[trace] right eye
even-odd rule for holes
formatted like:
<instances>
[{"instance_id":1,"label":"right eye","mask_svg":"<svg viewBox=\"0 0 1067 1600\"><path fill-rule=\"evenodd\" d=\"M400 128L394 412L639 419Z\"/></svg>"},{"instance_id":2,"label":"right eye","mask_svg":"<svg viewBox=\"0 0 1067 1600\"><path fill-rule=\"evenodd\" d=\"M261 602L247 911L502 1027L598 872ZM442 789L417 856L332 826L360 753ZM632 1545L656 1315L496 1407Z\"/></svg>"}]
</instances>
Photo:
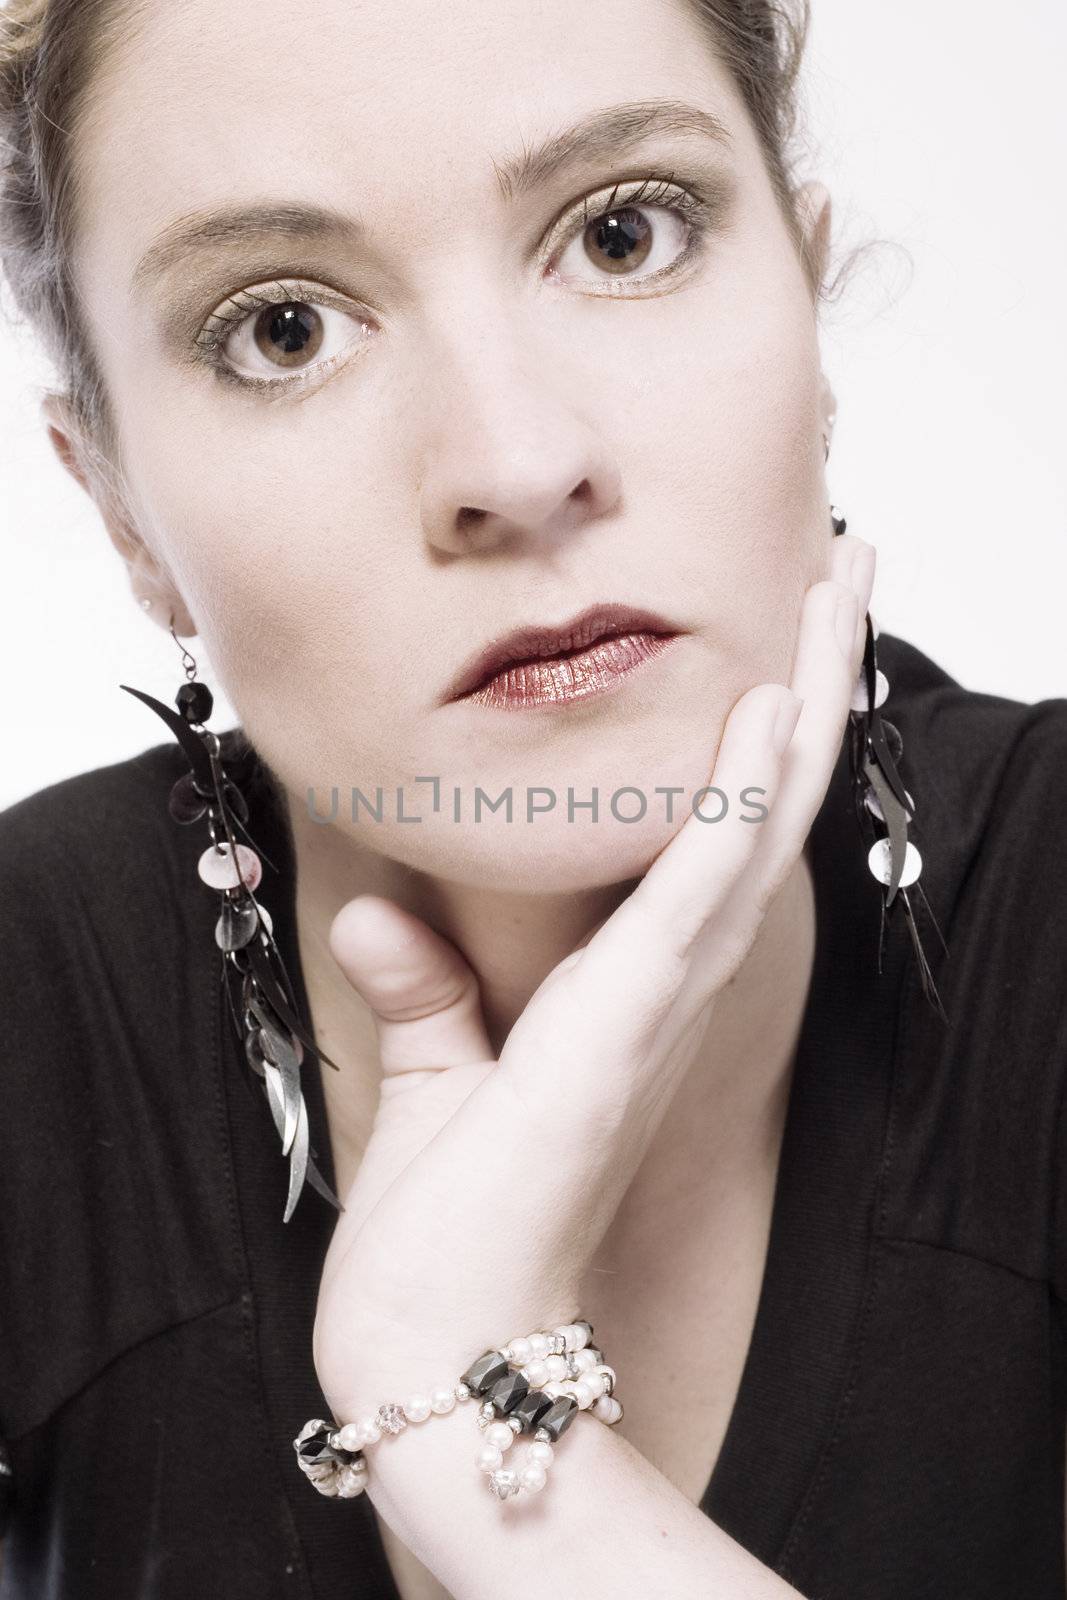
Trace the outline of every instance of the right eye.
<instances>
[{"instance_id":1,"label":"right eye","mask_svg":"<svg viewBox=\"0 0 1067 1600\"><path fill-rule=\"evenodd\" d=\"M272 284L273 293L255 290L241 291L211 316L195 342L208 361L238 381L254 386L280 386L298 377L318 375L335 365L361 342L358 331L369 332L368 320L350 303L315 289L313 298L297 297L297 285Z\"/></svg>"}]
</instances>

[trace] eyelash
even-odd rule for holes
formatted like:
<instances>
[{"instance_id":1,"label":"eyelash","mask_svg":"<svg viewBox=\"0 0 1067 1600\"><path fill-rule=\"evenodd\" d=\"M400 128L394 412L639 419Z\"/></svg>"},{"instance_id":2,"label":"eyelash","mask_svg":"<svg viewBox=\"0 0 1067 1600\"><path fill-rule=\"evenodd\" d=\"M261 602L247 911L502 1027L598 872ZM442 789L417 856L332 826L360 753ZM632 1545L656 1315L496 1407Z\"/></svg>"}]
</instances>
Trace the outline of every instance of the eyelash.
<instances>
[{"instance_id":1,"label":"eyelash","mask_svg":"<svg viewBox=\"0 0 1067 1600\"><path fill-rule=\"evenodd\" d=\"M240 290L213 312L194 340L195 357L209 366L219 379L244 389L279 391L317 381L349 354L348 348L288 377L268 378L243 376L227 363L223 348L233 328L242 324L249 315L271 305L324 305L351 313L353 302L318 285L295 280L275 280L273 286L255 290ZM687 266L702 247L720 207L702 185L691 180L687 189L673 184L673 174L666 178L650 176L633 192L619 196L620 181L603 202L585 197L579 209L561 223L559 242L553 246L552 255L595 222L629 207L663 205L664 200L688 222L687 238L679 256L666 267L628 281L645 284L669 278ZM604 289L593 292L600 295L627 295L626 289Z\"/></svg>"}]
</instances>

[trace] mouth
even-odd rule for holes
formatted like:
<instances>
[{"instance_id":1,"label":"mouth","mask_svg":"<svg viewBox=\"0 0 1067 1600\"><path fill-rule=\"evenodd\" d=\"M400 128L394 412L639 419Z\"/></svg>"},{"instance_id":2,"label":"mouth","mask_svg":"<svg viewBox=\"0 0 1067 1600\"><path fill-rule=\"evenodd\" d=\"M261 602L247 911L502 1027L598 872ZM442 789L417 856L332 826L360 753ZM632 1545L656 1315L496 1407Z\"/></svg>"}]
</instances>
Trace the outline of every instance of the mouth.
<instances>
[{"instance_id":1,"label":"mouth","mask_svg":"<svg viewBox=\"0 0 1067 1600\"><path fill-rule=\"evenodd\" d=\"M446 693L444 703L466 701L501 709L522 709L535 706L561 704L603 693L618 685L624 677L663 652L683 630L654 612L626 605L603 603L593 606L561 625L522 627L494 642L467 663Z\"/></svg>"}]
</instances>

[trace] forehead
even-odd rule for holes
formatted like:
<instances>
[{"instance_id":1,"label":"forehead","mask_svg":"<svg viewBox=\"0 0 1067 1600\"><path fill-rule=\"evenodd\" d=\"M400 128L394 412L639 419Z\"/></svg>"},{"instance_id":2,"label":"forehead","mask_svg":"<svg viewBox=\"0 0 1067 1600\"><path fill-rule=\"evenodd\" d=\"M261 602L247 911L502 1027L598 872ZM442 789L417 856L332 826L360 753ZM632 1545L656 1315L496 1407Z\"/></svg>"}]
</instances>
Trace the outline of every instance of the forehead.
<instances>
[{"instance_id":1,"label":"forehead","mask_svg":"<svg viewBox=\"0 0 1067 1600\"><path fill-rule=\"evenodd\" d=\"M494 158L512 155L601 106L665 97L693 100L743 132L733 87L714 57L693 0L479 0L314 0L299 9L280 0L148 0L104 62L78 126L79 237L110 273L126 269L151 237L185 212L278 193L370 218L388 216L401 192L409 221L411 202L452 192L501 196Z\"/></svg>"}]
</instances>

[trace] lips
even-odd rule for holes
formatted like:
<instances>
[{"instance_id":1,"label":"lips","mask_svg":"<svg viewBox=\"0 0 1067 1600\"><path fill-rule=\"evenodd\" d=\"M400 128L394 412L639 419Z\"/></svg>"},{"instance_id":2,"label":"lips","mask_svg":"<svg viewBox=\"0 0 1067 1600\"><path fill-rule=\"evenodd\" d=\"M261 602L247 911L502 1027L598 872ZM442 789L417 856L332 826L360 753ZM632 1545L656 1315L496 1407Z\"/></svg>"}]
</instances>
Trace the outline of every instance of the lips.
<instances>
[{"instance_id":1,"label":"lips","mask_svg":"<svg viewBox=\"0 0 1067 1600\"><path fill-rule=\"evenodd\" d=\"M499 673L517 665L572 655L602 640L633 634L670 638L683 630L654 612L622 604L601 603L590 607L561 625L531 626L518 629L495 641L468 661L444 695L445 702L458 700L481 689Z\"/></svg>"}]
</instances>

